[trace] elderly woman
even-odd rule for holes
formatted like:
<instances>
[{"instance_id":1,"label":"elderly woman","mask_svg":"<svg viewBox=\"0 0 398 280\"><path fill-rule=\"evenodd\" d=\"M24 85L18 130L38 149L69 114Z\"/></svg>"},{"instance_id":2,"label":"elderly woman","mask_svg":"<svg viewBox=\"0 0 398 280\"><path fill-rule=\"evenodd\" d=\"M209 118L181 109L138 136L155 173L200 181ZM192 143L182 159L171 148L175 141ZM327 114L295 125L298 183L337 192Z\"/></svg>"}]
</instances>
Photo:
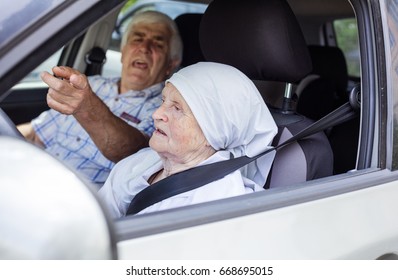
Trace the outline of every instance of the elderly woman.
<instances>
[{"instance_id":1,"label":"elderly woman","mask_svg":"<svg viewBox=\"0 0 398 280\"><path fill-rule=\"evenodd\" d=\"M130 203L136 194L150 185L171 175L194 167L245 155L252 157L268 149L271 142L277 131L276 125L260 94L252 82L236 68L222 64L209 62L201 62L182 69L176 73L167 81L162 93L162 104L153 114L155 130L149 142L150 148L146 148L127 158L117 164L99 193L115 218L125 216ZM150 206L138 213L146 213L240 195L262 190L272 163L274 153L269 153L246 166L220 179L190 191L173 196Z\"/></svg>"}]
</instances>

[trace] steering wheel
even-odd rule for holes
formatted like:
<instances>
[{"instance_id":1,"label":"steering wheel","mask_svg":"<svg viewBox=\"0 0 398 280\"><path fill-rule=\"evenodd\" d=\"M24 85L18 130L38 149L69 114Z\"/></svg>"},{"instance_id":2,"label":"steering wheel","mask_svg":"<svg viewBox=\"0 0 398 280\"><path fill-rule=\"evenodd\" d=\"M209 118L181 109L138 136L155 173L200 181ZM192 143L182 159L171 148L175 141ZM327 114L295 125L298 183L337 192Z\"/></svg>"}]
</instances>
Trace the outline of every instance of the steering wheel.
<instances>
[{"instance_id":1,"label":"steering wheel","mask_svg":"<svg viewBox=\"0 0 398 280\"><path fill-rule=\"evenodd\" d=\"M23 135L21 134L12 121L2 109L0 107L0 136L10 136L19 138L24 139Z\"/></svg>"}]
</instances>

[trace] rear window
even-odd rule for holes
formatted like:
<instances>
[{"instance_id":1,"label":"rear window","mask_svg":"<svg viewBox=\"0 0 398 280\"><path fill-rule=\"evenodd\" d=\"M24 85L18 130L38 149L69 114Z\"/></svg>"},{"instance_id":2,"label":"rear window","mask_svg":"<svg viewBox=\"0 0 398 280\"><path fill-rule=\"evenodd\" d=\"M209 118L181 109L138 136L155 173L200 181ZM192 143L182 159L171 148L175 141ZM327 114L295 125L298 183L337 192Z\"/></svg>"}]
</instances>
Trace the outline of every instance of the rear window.
<instances>
[{"instance_id":1,"label":"rear window","mask_svg":"<svg viewBox=\"0 0 398 280\"><path fill-rule=\"evenodd\" d=\"M333 24L334 28L337 42L337 46L342 50L345 56L348 70L348 74L352 77L360 77L360 58L358 36L358 30L357 23L355 18L351 18L347 19L334 20Z\"/></svg>"}]
</instances>

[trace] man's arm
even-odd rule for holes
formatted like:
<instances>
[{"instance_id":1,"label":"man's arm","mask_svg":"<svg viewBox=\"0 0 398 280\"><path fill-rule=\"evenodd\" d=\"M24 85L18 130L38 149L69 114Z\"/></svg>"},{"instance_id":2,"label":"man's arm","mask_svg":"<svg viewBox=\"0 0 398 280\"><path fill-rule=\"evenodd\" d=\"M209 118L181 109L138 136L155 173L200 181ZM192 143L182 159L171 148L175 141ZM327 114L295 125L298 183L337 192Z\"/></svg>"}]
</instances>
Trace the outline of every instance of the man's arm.
<instances>
[{"instance_id":1,"label":"man's arm","mask_svg":"<svg viewBox=\"0 0 398 280\"><path fill-rule=\"evenodd\" d=\"M139 130L129 125L118 117L113 114L109 109L94 93L90 105L90 110L80 110L73 114L83 128L87 131L91 138L103 155L112 161L117 162L126 157L136 152L142 148L148 146L149 137Z\"/></svg>"},{"instance_id":2,"label":"man's arm","mask_svg":"<svg viewBox=\"0 0 398 280\"><path fill-rule=\"evenodd\" d=\"M26 139L31 142L39 146L44 148L44 144L43 143L40 139L35 132L31 123L25 123L17 126L17 128L25 138Z\"/></svg>"},{"instance_id":3,"label":"man's arm","mask_svg":"<svg viewBox=\"0 0 398 280\"><path fill-rule=\"evenodd\" d=\"M149 137L137 129L129 125L124 121L113 114L110 110L92 90L88 82L87 77L76 70L66 67L54 67L53 71L57 78L46 72L42 73L41 78L49 87L47 98L47 102L49 107L61 113L74 116L80 124L87 132L102 154L110 160L116 162L147 146Z\"/></svg>"}]
</instances>

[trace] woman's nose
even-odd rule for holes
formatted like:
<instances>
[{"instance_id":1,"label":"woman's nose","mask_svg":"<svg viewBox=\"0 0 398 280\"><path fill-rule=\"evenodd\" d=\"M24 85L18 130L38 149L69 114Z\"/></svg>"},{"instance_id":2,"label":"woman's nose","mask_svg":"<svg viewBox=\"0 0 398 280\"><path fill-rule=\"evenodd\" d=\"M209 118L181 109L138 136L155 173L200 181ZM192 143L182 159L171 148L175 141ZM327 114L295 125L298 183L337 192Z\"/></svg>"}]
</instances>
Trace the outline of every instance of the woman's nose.
<instances>
[{"instance_id":1,"label":"woman's nose","mask_svg":"<svg viewBox=\"0 0 398 280\"><path fill-rule=\"evenodd\" d=\"M156 110L155 110L152 116L154 120L160 120L167 121L167 117L164 110L163 105L162 105Z\"/></svg>"}]
</instances>

